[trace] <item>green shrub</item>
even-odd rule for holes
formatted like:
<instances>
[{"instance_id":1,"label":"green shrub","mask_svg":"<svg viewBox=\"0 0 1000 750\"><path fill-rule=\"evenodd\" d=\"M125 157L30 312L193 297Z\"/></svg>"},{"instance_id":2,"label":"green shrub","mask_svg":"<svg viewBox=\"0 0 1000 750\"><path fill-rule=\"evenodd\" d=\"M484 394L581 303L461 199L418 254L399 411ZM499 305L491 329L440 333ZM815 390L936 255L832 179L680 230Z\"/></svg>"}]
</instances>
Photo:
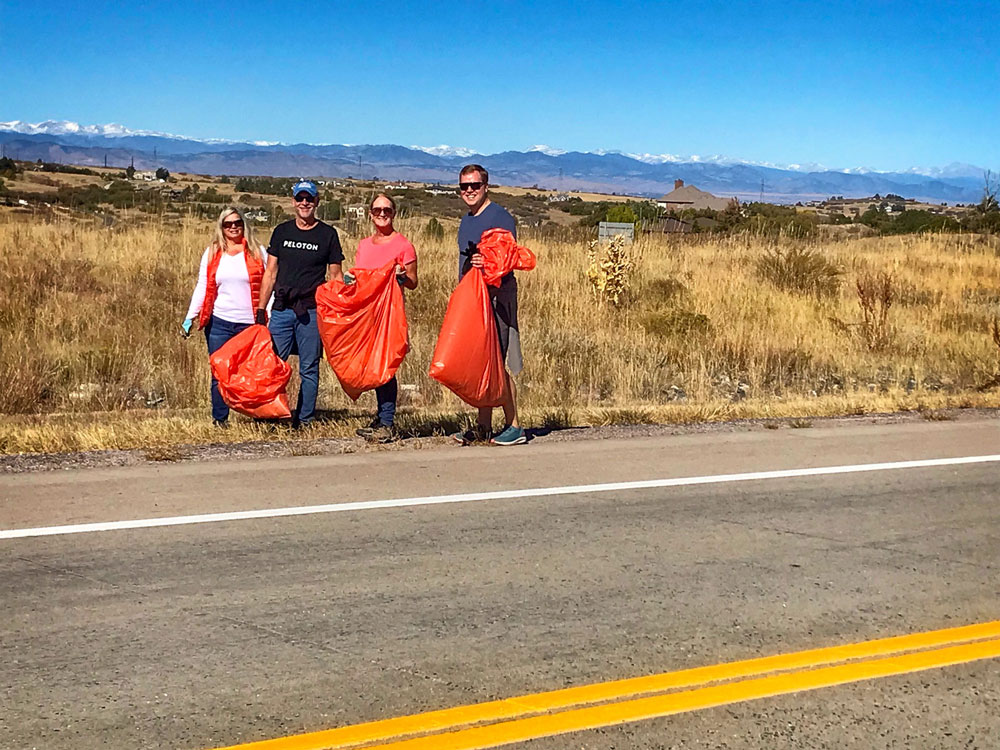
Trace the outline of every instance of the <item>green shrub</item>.
<instances>
[{"instance_id":1,"label":"green shrub","mask_svg":"<svg viewBox=\"0 0 1000 750\"><path fill-rule=\"evenodd\" d=\"M432 240L440 241L444 239L445 233L444 226L435 217L431 217L428 221L423 232L425 237Z\"/></svg>"},{"instance_id":2,"label":"green shrub","mask_svg":"<svg viewBox=\"0 0 1000 750\"><path fill-rule=\"evenodd\" d=\"M317 218L324 221L336 221L342 218L341 202L335 199L322 202L318 205L317 212Z\"/></svg>"},{"instance_id":3,"label":"green shrub","mask_svg":"<svg viewBox=\"0 0 1000 750\"><path fill-rule=\"evenodd\" d=\"M10 179L14 179L21 170L19 168L16 162L8 157L2 157L0 160L0 177Z\"/></svg>"},{"instance_id":4,"label":"green shrub","mask_svg":"<svg viewBox=\"0 0 1000 750\"><path fill-rule=\"evenodd\" d=\"M960 227L959 223L953 218L934 214L921 210L907 210L898 214L893 221L882 228L886 234L914 233L926 231L957 231Z\"/></svg>"}]
</instances>

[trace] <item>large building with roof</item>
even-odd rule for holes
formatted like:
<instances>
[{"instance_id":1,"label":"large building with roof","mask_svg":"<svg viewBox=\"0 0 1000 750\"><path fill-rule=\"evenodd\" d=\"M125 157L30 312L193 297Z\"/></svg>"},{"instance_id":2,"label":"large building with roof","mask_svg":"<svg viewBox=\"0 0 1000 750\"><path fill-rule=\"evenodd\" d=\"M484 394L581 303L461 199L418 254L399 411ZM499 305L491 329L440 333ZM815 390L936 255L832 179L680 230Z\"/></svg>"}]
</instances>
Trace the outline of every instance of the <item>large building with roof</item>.
<instances>
[{"instance_id":1,"label":"large building with roof","mask_svg":"<svg viewBox=\"0 0 1000 750\"><path fill-rule=\"evenodd\" d=\"M730 198L718 197L708 192L699 189L692 185L685 185L683 180L677 179L673 191L657 199L657 204L662 210L679 212L685 209L692 209L696 210L709 209L720 211L725 211L734 201L738 206L738 200L734 197Z\"/></svg>"}]
</instances>

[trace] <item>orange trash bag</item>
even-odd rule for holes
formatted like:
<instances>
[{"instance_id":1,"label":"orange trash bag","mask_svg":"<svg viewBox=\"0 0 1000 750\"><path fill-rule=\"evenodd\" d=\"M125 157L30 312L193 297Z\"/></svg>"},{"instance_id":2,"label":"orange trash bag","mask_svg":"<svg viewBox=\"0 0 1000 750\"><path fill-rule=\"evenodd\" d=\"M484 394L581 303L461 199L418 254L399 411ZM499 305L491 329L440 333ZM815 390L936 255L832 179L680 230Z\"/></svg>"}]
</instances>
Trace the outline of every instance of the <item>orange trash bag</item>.
<instances>
[{"instance_id":1,"label":"orange trash bag","mask_svg":"<svg viewBox=\"0 0 1000 750\"><path fill-rule=\"evenodd\" d=\"M530 271L536 267L536 257L532 251L517 244L512 234L507 230L496 228L482 232L480 241L477 246L479 253L483 255L484 265L482 274L487 284L494 287L499 286L501 278L511 271L518 270Z\"/></svg>"},{"instance_id":2,"label":"orange trash bag","mask_svg":"<svg viewBox=\"0 0 1000 750\"><path fill-rule=\"evenodd\" d=\"M328 281L316 290L317 324L327 359L347 395L354 401L364 392L376 388L392 379L409 350L408 326L404 308L403 294L395 276L395 261L379 269L353 269L354 283L348 285L336 280Z\"/></svg>"},{"instance_id":3,"label":"orange trash bag","mask_svg":"<svg viewBox=\"0 0 1000 750\"><path fill-rule=\"evenodd\" d=\"M472 407L493 407L501 405L506 399L508 392L508 379L487 285L498 287L502 277L512 270L532 270L537 263L532 251L517 244L509 231L493 229L483 233L478 248L485 261L482 273L472 269L465 274L451 295L430 367L430 376L451 390Z\"/></svg>"},{"instance_id":4,"label":"orange trash bag","mask_svg":"<svg viewBox=\"0 0 1000 750\"><path fill-rule=\"evenodd\" d=\"M209 357L212 373L217 380L220 394L227 405L236 410L252 417L267 419L289 418L291 414L286 389L292 373L290 366L278 357L274 350L271 334L265 325L251 325L232 338Z\"/></svg>"}]
</instances>

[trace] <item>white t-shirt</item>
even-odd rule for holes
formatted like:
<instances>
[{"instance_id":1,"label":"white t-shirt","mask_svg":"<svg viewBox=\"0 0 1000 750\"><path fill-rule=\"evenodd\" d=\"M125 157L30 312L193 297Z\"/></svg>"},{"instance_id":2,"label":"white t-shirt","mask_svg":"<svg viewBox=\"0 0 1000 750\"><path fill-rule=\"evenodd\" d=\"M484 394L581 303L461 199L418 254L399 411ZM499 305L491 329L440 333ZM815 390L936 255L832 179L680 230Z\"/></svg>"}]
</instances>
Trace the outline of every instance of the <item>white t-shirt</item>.
<instances>
[{"instance_id":1,"label":"white t-shirt","mask_svg":"<svg viewBox=\"0 0 1000 750\"><path fill-rule=\"evenodd\" d=\"M218 292L213 308L212 315L233 323L254 323L255 317L250 288L249 277L243 253L232 255L222 253L216 273ZM206 248L201 259L198 281L191 299L186 319L198 317L204 303L207 286L207 271L211 248ZM260 257L266 268L268 257L264 247L260 247ZM271 301L266 305L270 309Z\"/></svg>"}]
</instances>

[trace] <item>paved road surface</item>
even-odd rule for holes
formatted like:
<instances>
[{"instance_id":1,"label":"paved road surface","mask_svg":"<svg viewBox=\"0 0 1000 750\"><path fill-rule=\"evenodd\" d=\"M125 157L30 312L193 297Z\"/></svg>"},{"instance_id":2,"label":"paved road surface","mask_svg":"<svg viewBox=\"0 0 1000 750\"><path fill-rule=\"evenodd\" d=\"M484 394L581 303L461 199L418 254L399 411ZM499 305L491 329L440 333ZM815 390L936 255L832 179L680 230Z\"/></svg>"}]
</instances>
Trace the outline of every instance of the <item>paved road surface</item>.
<instances>
[{"instance_id":1,"label":"paved road surface","mask_svg":"<svg viewBox=\"0 0 1000 750\"><path fill-rule=\"evenodd\" d=\"M518 498L0 540L0 748L210 748L574 686L1000 619L999 462ZM327 503L994 454L1000 453L1000 420L843 427L534 444L516 449L444 447L377 454L28 474L0 478L0 529L18 529ZM981 661L534 740L526 748L994 748L1000 745L1000 659Z\"/></svg>"}]
</instances>

